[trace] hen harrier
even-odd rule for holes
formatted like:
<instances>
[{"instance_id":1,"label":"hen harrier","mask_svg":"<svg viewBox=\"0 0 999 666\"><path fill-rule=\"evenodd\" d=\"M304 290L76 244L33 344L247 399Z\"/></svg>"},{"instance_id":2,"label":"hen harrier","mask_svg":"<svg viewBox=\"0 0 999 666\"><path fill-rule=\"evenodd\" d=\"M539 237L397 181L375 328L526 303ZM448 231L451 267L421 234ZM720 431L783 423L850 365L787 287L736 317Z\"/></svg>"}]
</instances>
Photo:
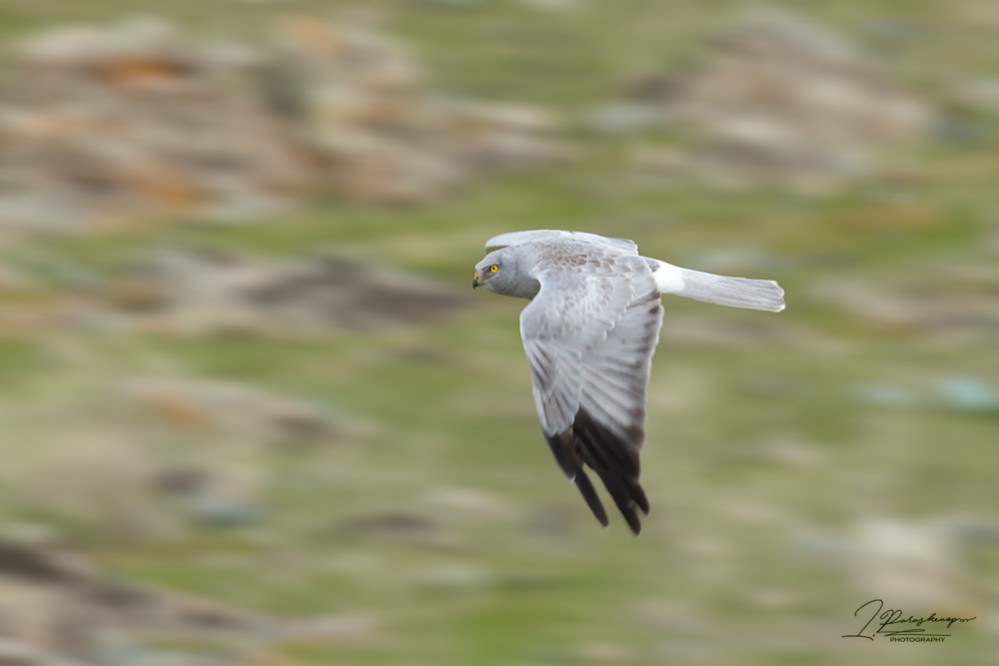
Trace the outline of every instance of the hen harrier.
<instances>
[{"instance_id":1,"label":"hen harrier","mask_svg":"<svg viewBox=\"0 0 999 666\"><path fill-rule=\"evenodd\" d=\"M643 444L647 383L662 320L661 294L673 294L720 305L778 312L784 309L783 290L773 281L721 276L682 268L639 255L635 242L579 232L538 230L501 234L486 242L487 255L475 267L473 287L481 286L499 294L530 299L520 316L521 336L531 370L535 403L544 434L560 468L575 484L600 524L608 526L608 516L584 469L584 464L596 472L634 534L642 528L636 508L648 515L649 502L639 482L640 469L639 452Z\"/></svg>"}]
</instances>

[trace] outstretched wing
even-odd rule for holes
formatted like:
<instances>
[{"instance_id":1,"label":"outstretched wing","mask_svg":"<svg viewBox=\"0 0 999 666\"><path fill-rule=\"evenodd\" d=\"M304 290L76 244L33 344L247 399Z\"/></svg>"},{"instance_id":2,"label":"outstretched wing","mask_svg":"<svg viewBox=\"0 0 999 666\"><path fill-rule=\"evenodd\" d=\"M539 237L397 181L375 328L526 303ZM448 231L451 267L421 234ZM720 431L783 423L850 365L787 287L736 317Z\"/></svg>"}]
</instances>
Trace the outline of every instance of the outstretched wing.
<instances>
[{"instance_id":1,"label":"outstretched wing","mask_svg":"<svg viewBox=\"0 0 999 666\"><path fill-rule=\"evenodd\" d=\"M649 267L640 257L587 244L578 244L587 251L543 264L536 276L542 288L521 314L521 334L532 374L535 401L544 434L560 467L576 484L592 512L603 525L609 524L606 513L584 469L584 464L596 472L634 533L641 531L637 510L649 513L649 503L639 483L639 453L644 441L645 403L651 361L663 319L660 295Z\"/></svg>"},{"instance_id":2,"label":"outstretched wing","mask_svg":"<svg viewBox=\"0 0 999 666\"><path fill-rule=\"evenodd\" d=\"M560 230L526 230L501 234L489 239L485 244L485 250L489 252L506 247L549 240L562 239L572 240L605 246L629 254L638 255L638 249L637 244L631 240L619 238L611 238L592 233Z\"/></svg>"}]
</instances>

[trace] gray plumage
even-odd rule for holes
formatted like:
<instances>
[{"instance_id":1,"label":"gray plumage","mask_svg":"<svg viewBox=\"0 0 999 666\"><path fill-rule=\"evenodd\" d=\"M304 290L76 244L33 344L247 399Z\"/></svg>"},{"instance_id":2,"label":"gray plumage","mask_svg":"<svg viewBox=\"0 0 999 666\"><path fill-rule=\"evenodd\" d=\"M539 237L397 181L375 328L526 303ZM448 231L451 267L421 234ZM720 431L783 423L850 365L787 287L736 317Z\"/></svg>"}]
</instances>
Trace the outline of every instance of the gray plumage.
<instances>
[{"instance_id":1,"label":"gray plumage","mask_svg":"<svg viewBox=\"0 0 999 666\"><path fill-rule=\"evenodd\" d=\"M646 393L652 360L662 321L661 293L669 293L740 307L773 310L783 309L783 291L773 282L711 275L681 268L640 256L635 242L576 232L541 230L503 234L486 242L487 256L476 265L473 283L500 294L532 299L520 316L521 335L532 375L534 399L543 432L561 469L575 483L587 504L601 524L608 525L608 517L584 467L595 470L632 531L637 535L641 528L639 513L648 514L650 505L640 484L639 453L644 441Z\"/></svg>"}]
</instances>

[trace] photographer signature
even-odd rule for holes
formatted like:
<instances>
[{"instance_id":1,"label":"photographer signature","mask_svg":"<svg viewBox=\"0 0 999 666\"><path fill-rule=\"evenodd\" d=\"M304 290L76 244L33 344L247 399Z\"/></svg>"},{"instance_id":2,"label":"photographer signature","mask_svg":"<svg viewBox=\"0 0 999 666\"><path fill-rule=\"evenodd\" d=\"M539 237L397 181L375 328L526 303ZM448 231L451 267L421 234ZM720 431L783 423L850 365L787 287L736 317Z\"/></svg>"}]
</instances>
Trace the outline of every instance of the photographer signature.
<instances>
[{"instance_id":1,"label":"photographer signature","mask_svg":"<svg viewBox=\"0 0 999 666\"><path fill-rule=\"evenodd\" d=\"M854 613L855 617L866 617L869 611L870 615L858 633L845 635L841 637L855 637L873 640L875 635L891 636L904 636L917 635L925 637L948 637L951 633L939 633L942 628L950 629L956 623L969 623L977 617L938 617L935 612L926 617L914 617L910 615L903 619L904 612L899 609L892 609L884 610L884 601L880 599L873 599L859 606ZM928 632L923 624L929 624L935 633ZM875 629L867 630L879 620Z\"/></svg>"}]
</instances>

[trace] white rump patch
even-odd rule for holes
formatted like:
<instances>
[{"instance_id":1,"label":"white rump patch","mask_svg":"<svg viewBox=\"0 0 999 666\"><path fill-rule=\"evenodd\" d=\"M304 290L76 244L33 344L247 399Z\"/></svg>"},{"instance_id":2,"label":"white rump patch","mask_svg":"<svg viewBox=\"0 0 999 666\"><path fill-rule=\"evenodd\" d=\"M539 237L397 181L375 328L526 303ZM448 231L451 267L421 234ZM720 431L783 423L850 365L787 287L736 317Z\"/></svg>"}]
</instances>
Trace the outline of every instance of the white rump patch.
<instances>
[{"instance_id":1,"label":"white rump patch","mask_svg":"<svg viewBox=\"0 0 999 666\"><path fill-rule=\"evenodd\" d=\"M778 312L785 310L784 291L775 281L725 276L678 267L659 260L658 266L653 274L660 292L664 294L673 294L695 300L732 307Z\"/></svg>"}]
</instances>

